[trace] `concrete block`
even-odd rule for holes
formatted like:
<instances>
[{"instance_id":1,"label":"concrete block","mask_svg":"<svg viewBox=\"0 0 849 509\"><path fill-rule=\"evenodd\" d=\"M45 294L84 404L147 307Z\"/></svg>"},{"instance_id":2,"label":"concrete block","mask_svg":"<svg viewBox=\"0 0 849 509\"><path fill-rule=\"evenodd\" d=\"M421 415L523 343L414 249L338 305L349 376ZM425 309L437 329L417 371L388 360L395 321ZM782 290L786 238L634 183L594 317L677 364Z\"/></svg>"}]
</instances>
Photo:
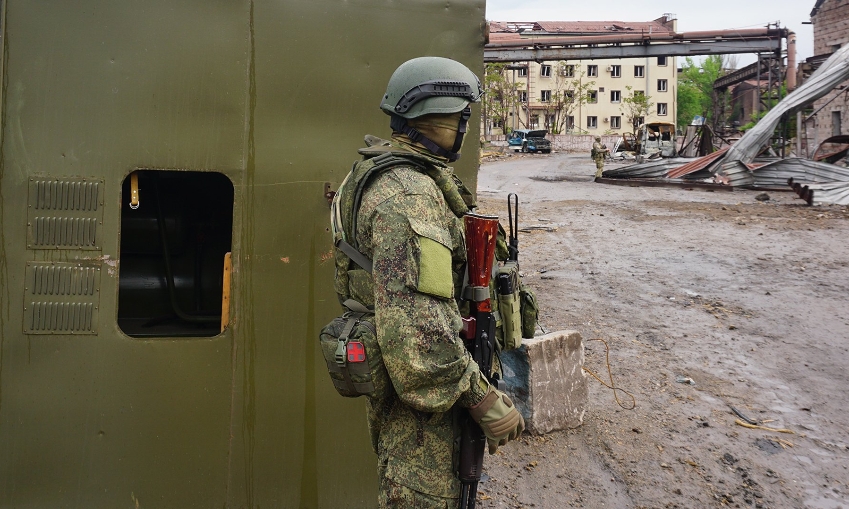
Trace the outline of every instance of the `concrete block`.
<instances>
[{"instance_id":1,"label":"concrete block","mask_svg":"<svg viewBox=\"0 0 849 509\"><path fill-rule=\"evenodd\" d=\"M583 370L584 360L584 345L580 334L575 331L564 330L551 333L528 340L524 340L521 348L512 351L502 352L500 356L508 393L525 419L527 430L534 434L543 434L553 431L573 428L581 426L588 399L587 376Z\"/></svg>"}]
</instances>

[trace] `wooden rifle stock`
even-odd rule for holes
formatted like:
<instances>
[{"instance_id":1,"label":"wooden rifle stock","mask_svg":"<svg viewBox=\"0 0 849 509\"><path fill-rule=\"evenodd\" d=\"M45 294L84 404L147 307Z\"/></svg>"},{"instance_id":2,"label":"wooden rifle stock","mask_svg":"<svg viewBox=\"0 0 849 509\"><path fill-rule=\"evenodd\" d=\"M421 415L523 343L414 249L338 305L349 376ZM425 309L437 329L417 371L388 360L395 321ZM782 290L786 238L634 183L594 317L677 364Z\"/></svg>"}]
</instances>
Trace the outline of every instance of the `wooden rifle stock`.
<instances>
[{"instance_id":1,"label":"wooden rifle stock","mask_svg":"<svg viewBox=\"0 0 849 509\"><path fill-rule=\"evenodd\" d=\"M466 234L468 285L464 298L470 301L470 316L464 319L464 335L465 345L480 368L481 375L491 379L492 359L495 349L495 321L492 314L492 304L490 298L490 281L494 259L498 227L498 217L488 216L469 213L464 218ZM460 509L475 509L477 487L481 477L486 440L484 432L465 410L461 420L461 431L459 477L461 482Z\"/></svg>"}]
</instances>

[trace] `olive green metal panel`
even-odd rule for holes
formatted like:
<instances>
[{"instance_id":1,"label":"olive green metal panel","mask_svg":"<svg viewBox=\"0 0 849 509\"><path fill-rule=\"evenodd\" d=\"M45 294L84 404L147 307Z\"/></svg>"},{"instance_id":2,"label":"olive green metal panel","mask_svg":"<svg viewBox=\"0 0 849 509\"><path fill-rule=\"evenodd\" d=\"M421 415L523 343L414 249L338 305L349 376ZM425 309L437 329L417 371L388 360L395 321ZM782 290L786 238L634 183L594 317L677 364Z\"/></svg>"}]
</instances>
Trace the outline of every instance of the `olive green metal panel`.
<instances>
[{"instance_id":1,"label":"olive green metal panel","mask_svg":"<svg viewBox=\"0 0 849 509\"><path fill-rule=\"evenodd\" d=\"M324 183L336 187L355 160L364 134L388 135L388 119L377 107L390 72L405 59L423 55L452 56L481 74L484 1L296 0L173 0L62 2L4 1L2 133L0 159L0 507L375 507L376 467L365 424L365 401L339 398L327 378L317 343L318 330L340 310L332 289L333 270ZM121 183L136 167L221 171L235 183L231 325L215 338L131 339L116 327L121 210ZM27 249L29 178L94 178L103 182L103 222L97 249ZM100 300L96 334L23 334L28 267L55 262L100 266ZM472 121L460 174L474 188L479 123Z\"/></svg>"},{"instance_id":2,"label":"olive green metal panel","mask_svg":"<svg viewBox=\"0 0 849 509\"><path fill-rule=\"evenodd\" d=\"M0 479L0 507L134 507L134 497L142 507L223 507L227 496L231 418L233 331L215 339L141 341L125 337L116 326L119 249L121 182L137 166L225 171L238 185L243 175L244 163L249 4L245 2L152 0L137 2L3 1L4 5L3 117L0 192L2 231L0 258ZM24 334L26 263L93 263L100 267L100 303L95 335L77 335L64 330L51 334ZM30 179L78 181L83 177L102 182L103 206L95 212L59 210L66 215L103 218L95 251L72 245L59 249L28 248L28 210Z\"/></svg>"}]
</instances>

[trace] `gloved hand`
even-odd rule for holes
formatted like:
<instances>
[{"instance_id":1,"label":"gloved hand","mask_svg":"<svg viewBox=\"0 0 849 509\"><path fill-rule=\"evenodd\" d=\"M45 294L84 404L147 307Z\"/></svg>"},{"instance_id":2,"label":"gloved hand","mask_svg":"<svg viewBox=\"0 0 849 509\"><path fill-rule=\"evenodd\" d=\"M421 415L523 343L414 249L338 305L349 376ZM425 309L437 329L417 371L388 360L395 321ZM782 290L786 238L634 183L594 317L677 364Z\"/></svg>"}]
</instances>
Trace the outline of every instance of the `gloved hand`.
<instances>
[{"instance_id":1,"label":"gloved hand","mask_svg":"<svg viewBox=\"0 0 849 509\"><path fill-rule=\"evenodd\" d=\"M469 408L470 415L481 427L487 439L490 454L494 454L499 446L503 446L510 440L516 440L521 434L525 427L523 418L507 395L495 389L490 384L487 393L478 404Z\"/></svg>"}]
</instances>

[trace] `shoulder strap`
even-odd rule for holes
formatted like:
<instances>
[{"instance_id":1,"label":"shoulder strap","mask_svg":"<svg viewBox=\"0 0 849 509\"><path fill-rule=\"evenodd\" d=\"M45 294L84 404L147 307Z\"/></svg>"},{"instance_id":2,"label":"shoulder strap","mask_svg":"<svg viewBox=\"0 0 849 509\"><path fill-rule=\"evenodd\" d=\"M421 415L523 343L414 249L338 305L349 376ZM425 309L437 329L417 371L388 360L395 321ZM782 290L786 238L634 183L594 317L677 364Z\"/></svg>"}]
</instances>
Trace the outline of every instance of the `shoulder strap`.
<instances>
[{"instance_id":1,"label":"shoulder strap","mask_svg":"<svg viewBox=\"0 0 849 509\"><path fill-rule=\"evenodd\" d=\"M388 151L382 151L377 155L366 160L373 165L364 170L363 174L354 179L356 185L351 202L351 225L348 231L351 235L346 235L344 226L340 224L342 234L337 237L336 246L352 261L371 274L373 267L372 261L358 250L356 236L358 221L358 214L360 207L363 193L373 178L394 167L401 166L413 166L423 172L427 172L427 167L425 163L417 158L405 157L407 154ZM344 211L334 211L334 216L347 216ZM347 183L348 177L343 183L343 187Z\"/></svg>"},{"instance_id":2,"label":"shoulder strap","mask_svg":"<svg viewBox=\"0 0 849 509\"><path fill-rule=\"evenodd\" d=\"M362 196L371 179L387 170L397 166L408 165L416 167L426 172L426 167L420 162L410 158L402 157L392 152L386 152L369 160L374 163L358 182L353 201L351 232L350 238L352 246L356 249L358 248L356 237L358 218L358 214L361 202Z\"/></svg>"}]
</instances>

